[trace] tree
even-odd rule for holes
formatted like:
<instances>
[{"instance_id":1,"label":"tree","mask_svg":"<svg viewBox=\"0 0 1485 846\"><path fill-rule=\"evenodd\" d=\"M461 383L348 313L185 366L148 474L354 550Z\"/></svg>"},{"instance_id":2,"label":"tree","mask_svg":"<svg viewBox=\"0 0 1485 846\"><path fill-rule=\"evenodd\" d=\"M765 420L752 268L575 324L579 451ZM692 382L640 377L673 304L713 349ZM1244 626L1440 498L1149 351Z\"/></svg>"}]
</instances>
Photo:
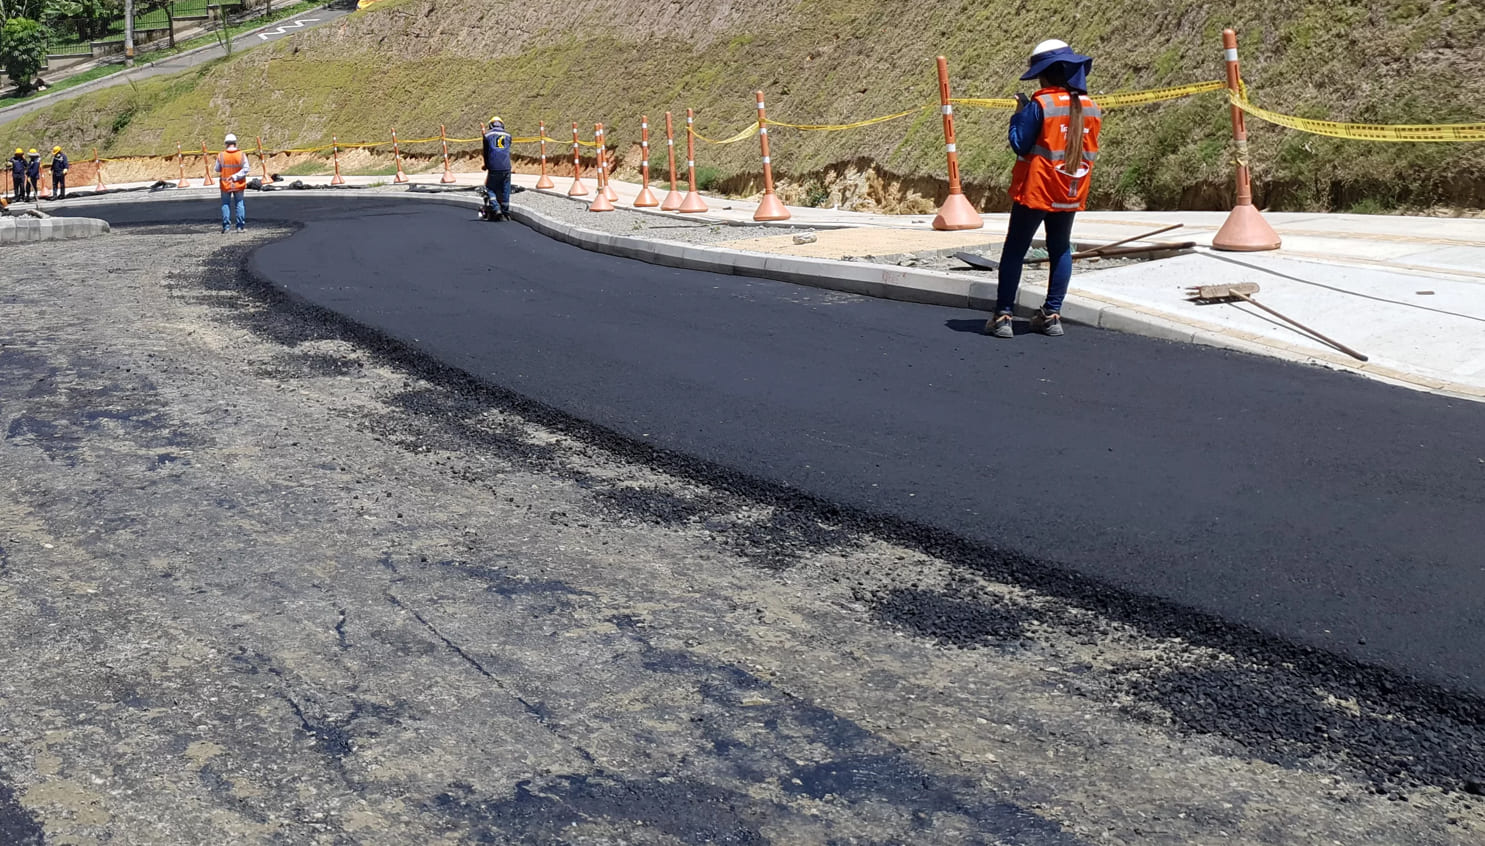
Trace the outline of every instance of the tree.
<instances>
[{"instance_id":1,"label":"tree","mask_svg":"<svg viewBox=\"0 0 1485 846\"><path fill-rule=\"evenodd\" d=\"M36 78L45 62L48 42L48 34L46 28L36 21L27 18L13 17L8 19L0 30L0 63L7 75L22 93L29 92L33 88Z\"/></svg>"},{"instance_id":2,"label":"tree","mask_svg":"<svg viewBox=\"0 0 1485 846\"><path fill-rule=\"evenodd\" d=\"M107 36L113 23L121 18L123 13L122 0L52 0L46 4L51 14L71 25L81 39L94 40Z\"/></svg>"}]
</instances>

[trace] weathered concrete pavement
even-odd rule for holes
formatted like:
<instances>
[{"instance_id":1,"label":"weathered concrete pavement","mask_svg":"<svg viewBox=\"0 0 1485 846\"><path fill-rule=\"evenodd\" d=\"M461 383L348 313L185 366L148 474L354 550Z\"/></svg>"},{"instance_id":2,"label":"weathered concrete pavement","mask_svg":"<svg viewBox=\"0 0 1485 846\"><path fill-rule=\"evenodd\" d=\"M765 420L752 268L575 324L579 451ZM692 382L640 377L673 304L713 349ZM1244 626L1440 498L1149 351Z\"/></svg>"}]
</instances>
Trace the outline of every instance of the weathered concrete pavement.
<instances>
[{"instance_id":1,"label":"weathered concrete pavement","mask_svg":"<svg viewBox=\"0 0 1485 846\"><path fill-rule=\"evenodd\" d=\"M1478 707L1314 655L1272 653L1151 615L1143 625L1108 618L1089 602L1041 589L1024 565L1003 567L984 549L893 541L845 513L621 438L437 366L437 362L254 284L238 271L259 236L221 239L208 225L117 230L99 252L28 243L0 271L0 463L0 833L6 843L1010 843L1476 843L1485 820L1470 774L1482 744Z\"/></svg>"}]
</instances>

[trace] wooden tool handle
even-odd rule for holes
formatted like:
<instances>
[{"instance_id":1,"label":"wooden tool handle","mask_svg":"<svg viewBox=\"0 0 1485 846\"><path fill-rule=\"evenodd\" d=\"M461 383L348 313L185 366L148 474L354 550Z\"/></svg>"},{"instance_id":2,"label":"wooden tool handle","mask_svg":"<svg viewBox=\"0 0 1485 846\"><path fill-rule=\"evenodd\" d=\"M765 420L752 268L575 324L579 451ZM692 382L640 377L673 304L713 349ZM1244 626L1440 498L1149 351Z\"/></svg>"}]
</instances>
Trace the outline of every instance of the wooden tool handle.
<instances>
[{"instance_id":1,"label":"wooden tool handle","mask_svg":"<svg viewBox=\"0 0 1485 846\"><path fill-rule=\"evenodd\" d=\"M1240 298L1244 301L1261 309L1299 328L1318 339L1331 346L1361 361L1365 362L1369 360L1367 356L1339 342L1334 340L1311 328L1255 300L1247 294L1234 290L1231 294Z\"/></svg>"}]
</instances>

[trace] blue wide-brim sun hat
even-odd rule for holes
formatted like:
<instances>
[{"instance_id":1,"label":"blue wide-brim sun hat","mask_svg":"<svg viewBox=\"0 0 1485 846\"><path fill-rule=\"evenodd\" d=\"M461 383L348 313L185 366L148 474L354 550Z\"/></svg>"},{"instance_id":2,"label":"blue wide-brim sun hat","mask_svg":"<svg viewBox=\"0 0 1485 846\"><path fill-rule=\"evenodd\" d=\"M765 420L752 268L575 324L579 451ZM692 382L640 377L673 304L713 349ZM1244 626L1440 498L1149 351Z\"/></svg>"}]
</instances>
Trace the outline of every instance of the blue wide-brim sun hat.
<instances>
[{"instance_id":1,"label":"blue wide-brim sun hat","mask_svg":"<svg viewBox=\"0 0 1485 846\"><path fill-rule=\"evenodd\" d=\"M1086 93L1086 75L1091 69L1093 59L1088 56L1076 53L1065 42L1050 40L1037 45L1029 61L1028 70L1022 75L1021 80L1035 80L1057 65L1064 65L1063 74L1068 87Z\"/></svg>"}]
</instances>

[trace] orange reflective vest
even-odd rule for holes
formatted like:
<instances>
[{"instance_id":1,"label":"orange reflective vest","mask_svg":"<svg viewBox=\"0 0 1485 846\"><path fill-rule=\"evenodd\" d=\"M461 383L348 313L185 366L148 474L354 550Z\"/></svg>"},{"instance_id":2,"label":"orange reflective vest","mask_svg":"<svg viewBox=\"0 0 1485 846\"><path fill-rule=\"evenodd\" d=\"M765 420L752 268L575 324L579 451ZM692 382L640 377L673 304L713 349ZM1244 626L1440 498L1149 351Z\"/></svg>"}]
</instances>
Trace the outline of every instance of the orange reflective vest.
<instances>
[{"instance_id":1,"label":"orange reflective vest","mask_svg":"<svg viewBox=\"0 0 1485 846\"><path fill-rule=\"evenodd\" d=\"M1083 144L1082 160L1070 173L1064 160L1071 120L1069 92L1058 87L1038 90L1033 97L1044 113L1041 131L1032 150L1018 159L1013 171L1010 195L1012 200L1030 208L1051 212L1079 211L1086 207L1092 171L1098 155L1098 142L1101 125L1101 110L1087 95L1081 95Z\"/></svg>"},{"instance_id":2,"label":"orange reflective vest","mask_svg":"<svg viewBox=\"0 0 1485 846\"><path fill-rule=\"evenodd\" d=\"M240 150L222 151L218 156L218 169L221 173L222 185L223 190L234 191L245 190L249 171L249 165L245 153Z\"/></svg>"}]
</instances>

